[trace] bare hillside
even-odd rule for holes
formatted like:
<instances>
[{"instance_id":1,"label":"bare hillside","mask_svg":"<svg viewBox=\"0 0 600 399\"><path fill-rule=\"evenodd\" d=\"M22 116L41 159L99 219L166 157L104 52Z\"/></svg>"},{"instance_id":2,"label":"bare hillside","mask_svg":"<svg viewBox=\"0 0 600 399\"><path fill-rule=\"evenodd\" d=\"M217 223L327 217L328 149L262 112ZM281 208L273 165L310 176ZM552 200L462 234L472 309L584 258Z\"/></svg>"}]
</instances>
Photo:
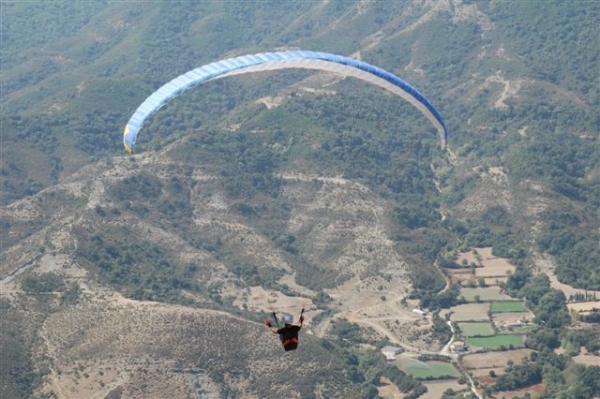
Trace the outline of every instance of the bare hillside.
<instances>
[{"instance_id":1,"label":"bare hillside","mask_svg":"<svg viewBox=\"0 0 600 399\"><path fill-rule=\"evenodd\" d=\"M354 320L372 318L366 325L392 320L412 324L417 317L401 309L400 300L410 290L404 262L387 235L384 216L389 205L364 186L341 178L288 172L280 177L284 183L283 195L292 206L285 231L300 237L295 244L305 254L305 261L341 273L330 281L322 281L333 299L332 315L315 323L312 318L323 311L311 302L316 290L297 281L297 267L291 257L250 221L238 212L220 186L220 177L163 159L163 154L146 153L133 159L117 158L109 163L103 161L80 170L70 181L3 208L15 243L4 250L2 297L22 312L22 298L31 297L50 306L51 311L39 315L43 320L34 333L36 367L48 369L40 392L55 393L58 397L101 398L118 393L124 397L161 397L168 393L177 397L222 397L227 390L249 398L289 393L290 382L297 392L310 390L324 397L345 397L352 394L343 371L332 380L320 377L319 368L336 363L335 353L325 351L311 335L327 336L330 321L342 317ZM197 305L191 307L124 298L133 293L125 280L111 279L81 252L81 242L90 237L109 239L109 231L118 234L119 229L144 237L145 243L162 247L180 262L195 262L198 268L189 279L213 286L209 291L185 289L180 294ZM131 200L125 204L115 196L115 188L141 174L150 174L164 183L179 177L191 188L189 197L192 219L188 228L204 241L220 240L220 245L244 262L268 266L274 270L263 276L271 289L259 291L231 268L230 260L201 247L153 215L156 210L149 205L150 218L136 216ZM301 352L283 355L275 336L266 333L264 326L229 313L195 308L209 304L216 294L239 311L264 312L296 312L306 307L308 329ZM56 275L62 283L50 291L31 292L24 286L26 278L42 279ZM79 294L71 301L66 287L75 287ZM382 326L379 330L382 337L396 334ZM285 379L286 370L294 370L294 380ZM359 311L366 305L371 309L368 313ZM51 206L54 197L62 200ZM390 302L381 302L386 294Z\"/></svg>"}]
</instances>

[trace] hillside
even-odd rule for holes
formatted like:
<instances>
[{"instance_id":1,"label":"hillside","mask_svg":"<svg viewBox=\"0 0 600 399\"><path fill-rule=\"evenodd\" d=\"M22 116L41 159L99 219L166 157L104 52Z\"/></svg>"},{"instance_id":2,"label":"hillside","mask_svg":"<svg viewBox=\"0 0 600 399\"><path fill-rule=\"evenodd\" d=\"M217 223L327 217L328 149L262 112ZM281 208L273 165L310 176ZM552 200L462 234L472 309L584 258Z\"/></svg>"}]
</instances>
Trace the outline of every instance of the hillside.
<instances>
[{"instance_id":1,"label":"hillside","mask_svg":"<svg viewBox=\"0 0 600 399\"><path fill-rule=\"evenodd\" d=\"M147 175L131 169L131 161L124 156L114 160L111 169L104 162L81 169L70 181L37 193L32 200L17 201L5 208L11 234L4 236L9 248L3 252L3 292L8 312L19 310L23 300L36 308L51 307L38 315L36 344L43 348L42 363L51 370L43 390L53 391L61 397L103 396L110 390L122 390L127 396L158 395L166 377L172 389L189 394L188 385L197 384L216 395L249 390L262 397L279 378L282 367L293 368L298 386L285 385L293 391L318 390L324 396L352 396L346 368L333 351L323 349L310 334L305 337L303 352L290 363L272 363L281 356L278 344L256 323L261 317L249 315L251 321L232 316L246 308L263 314L269 310L294 311L306 306L309 320L324 310L311 303L316 291L334 285L336 275L346 276L347 284L367 297L385 294L398 296L410 290L403 261L385 234L385 227L376 217L386 206L363 186L343 179L308 178L304 175L284 175L285 195L294 200L294 209L302 209L300 215L290 218L291 229L306 230L310 240L294 244L308 253L306 270L290 262L288 251L277 248L276 241L253 226L217 186L219 179L185 165L165 163L160 157L139 156L138 165ZM149 204L131 205L132 198L124 199L122 190L146 176L163 176L171 183L185 179L193 190L189 195L192 218L190 226L174 225L163 216L170 198L156 198ZM338 304L331 307L341 312L352 310L354 294L341 288ZM258 285L281 290L292 297L274 302L274 294L256 292ZM326 381L313 374L320 364L327 364ZM53 220L46 226L34 225L41 213ZM315 278L314 263L332 279ZM229 380L228 369L234 365L242 375ZM36 322L23 310L24 324ZM323 189L310 192L306 186L314 186L316 181ZM229 313L201 309L215 308L227 309ZM313 370L303 377L299 369ZM249 349L239 341L254 343ZM124 299L120 292L136 300ZM172 303L164 306L155 301ZM210 348L218 352L210 356Z\"/></svg>"},{"instance_id":2,"label":"hillside","mask_svg":"<svg viewBox=\"0 0 600 399\"><path fill-rule=\"evenodd\" d=\"M435 395L435 386L417 381L373 354L389 342L414 353L457 360L448 354L449 340L457 331L449 312L443 321L436 311L454 306L466 283L451 277L464 266L459 257L475 248L491 248L493 256L510 260L513 275L502 279L502 293L523 301L540 323L524 345L540 353L560 347L568 353L561 360L539 357L555 368L539 371L546 395L559 394L572 376L595 375L597 368L578 369L572 363L582 346L597 359L599 336L582 332L597 326L596 312L576 311L558 320L548 320L548 308L556 305L556 315L594 302L588 294L600 290L598 207L600 203L600 155L597 112L600 7L594 2L512 2L431 1L359 2L152 2L0 2L1 27L0 270L2 397L118 398L123 397L350 397L403 396ZM126 155L121 144L122 129L138 105L163 83L195 67L232 56L285 49L324 51L358 58L401 76L427 96L445 119L449 133L449 148L441 150L434 127L409 103L362 81L324 72L289 70L229 77L206 83L174 99L143 126L134 156ZM276 338L260 325L271 312L298 314L303 307L308 313L300 351L283 355ZM452 390L472 389L474 395L492 394L468 382ZM420 306L432 311L424 318L411 311ZM585 383L580 392L599 393ZM513 386L501 380L497 390Z\"/></svg>"}]
</instances>

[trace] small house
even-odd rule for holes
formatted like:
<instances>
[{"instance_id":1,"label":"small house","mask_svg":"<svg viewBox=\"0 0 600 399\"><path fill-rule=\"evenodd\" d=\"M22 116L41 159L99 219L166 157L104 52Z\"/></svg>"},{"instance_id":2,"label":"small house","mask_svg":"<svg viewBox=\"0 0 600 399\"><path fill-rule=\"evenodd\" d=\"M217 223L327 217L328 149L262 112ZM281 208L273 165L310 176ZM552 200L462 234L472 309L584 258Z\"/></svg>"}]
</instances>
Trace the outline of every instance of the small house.
<instances>
[{"instance_id":1,"label":"small house","mask_svg":"<svg viewBox=\"0 0 600 399\"><path fill-rule=\"evenodd\" d=\"M398 346L386 346L381 349L381 351L388 361L394 361L396 357L396 355L403 352L404 350L402 347Z\"/></svg>"},{"instance_id":2,"label":"small house","mask_svg":"<svg viewBox=\"0 0 600 399\"><path fill-rule=\"evenodd\" d=\"M518 327L522 326L523 324L522 320L516 320L512 319L504 322L503 324L505 328Z\"/></svg>"},{"instance_id":3,"label":"small house","mask_svg":"<svg viewBox=\"0 0 600 399\"><path fill-rule=\"evenodd\" d=\"M466 350L466 345L464 341L453 341L450 346L450 350L453 352L461 352Z\"/></svg>"},{"instance_id":4,"label":"small house","mask_svg":"<svg viewBox=\"0 0 600 399\"><path fill-rule=\"evenodd\" d=\"M416 308L411 310L413 311L411 312L413 312L422 316L425 316L426 315L426 311Z\"/></svg>"}]
</instances>

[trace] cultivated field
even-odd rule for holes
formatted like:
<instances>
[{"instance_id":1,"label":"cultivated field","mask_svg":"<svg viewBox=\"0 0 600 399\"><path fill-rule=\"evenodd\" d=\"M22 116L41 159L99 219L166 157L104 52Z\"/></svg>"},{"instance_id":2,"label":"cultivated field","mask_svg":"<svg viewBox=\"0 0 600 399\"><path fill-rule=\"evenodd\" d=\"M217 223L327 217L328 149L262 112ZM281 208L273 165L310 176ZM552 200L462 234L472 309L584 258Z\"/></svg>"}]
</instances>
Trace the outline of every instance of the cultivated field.
<instances>
[{"instance_id":1,"label":"cultivated field","mask_svg":"<svg viewBox=\"0 0 600 399\"><path fill-rule=\"evenodd\" d=\"M520 349L497 352L492 352L469 354L465 355L462 360L462 364L466 369L499 368L504 368L509 360L511 360L516 364L522 363L524 358L528 358L533 350L524 348Z\"/></svg>"},{"instance_id":2,"label":"cultivated field","mask_svg":"<svg viewBox=\"0 0 600 399\"><path fill-rule=\"evenodd\" d=\"M536 326L532 324L528 325L526 325L514 327L507 327L507 331L513 334L526 334L530 333L535 330Z\"/></svg>"},{"instance_id":3,"label":"cultivated field","mask_svg":"<svg viewBox=\"0 0 600 399\"><path fill-rule=\"evenodd\" d=\"M473 347L493 350L501 348L503 346L507 348L511 345L516 348L519 348L523 346L524 336L515 334L500 334L495 336L487 337L467 337L466 341L469 346Z\"/></svg>"},{"instance_id":4,"label":"cultivated field","mask_svg":"<svg viewBox=\"0 0 600 399\"><path fill-rule=\"evenodd\" d=\"M466 268L462 269L447 269L449 272L450 278L452 282L453 283L460 284L467 281L471 280L475 281L475 278L473 274L470 269Z\"/></svg>"},{"instance_id":5,"label":"cultivated field","mask_svg":"<svg viewBox=\"0 0 600 399\"><path fill-rule=\"evenodd\" d=\"M469 390L467 385L460 385L456 380L452 380L447 380L429 381L424 383L428 390L426 393L419 397L419 399L437 399L441 398L446 390L451 389L457 392Z\"/></svg>"},{"instance_id":6,"label":"cultivated field","mask_svg":"<svg viewBox=\"0 0 600 399\"><path fill-rule=\"evenodd\" d=\"M504 302L492 302L490 306L490 311L493 313L518 312L522 312L526 309L523 303L519 301L506 301Z\"/></svg>"},{"instance_id":7,"label":"cultivated field","mask_svg":"<svg viewBox=\"0 0 600 399\"><path fill-rule=\"evenodd\" d=\"M588 366L599 366L600 368L600 356L589 354L581 354L572 358L574 362Z\"/></svg>"},{"instance_id":8,"label":"cultivated field","mask_svg":"<svg viewBox=\"0 0 600 399\"><path fill-rule=\"evenodd\" d=\"M492 326L489 322L484 323L458 323L459 326L462 332L465 337L484 336L491 336L495 334L495 332Z\"/></svg>"},{"instance_id":9,"label":"cultivated field","mask_svg":"<svg viewBox=\"0 0 600 399\"><path fill-rule=\"evenodd\" d=\"M579 312L589 312L593 310L599 310L600 312L600 301L596 301L592 302L576 302L567 304L567 307L571 310L575 310Z\"/></svg>"},{"instance_id":10,"label":"cultivated field","mask_svg":"<svg viewBox=\"0 0 600 399\"><path fill-rule=\"evenodd\" d=\"M439 378L458 378L460 374L458 370L451 363L439 361L421 361L417 359L406 356L401 356L397 363L399 368L406 373L418 379Z\"/></svg>"},{"instance_id":11,"label":"cultivated field","mask_svg":"<svg viewBox=\"0 0 600 399\"><path fill-rule=\"evenodd\" d=\"M464 297L468 302L475 302L477 296L480 301L507 301L513 299L505 294L500 293L499 288L495 287L488 287L486 288L462 288L460 295Z\"/></svg>"},{"instance_id":12,"label":"cultivated field","mask_svg":"<svg viewBox=\"0 0 600 399\"><path fill-rule=\"evenodd\" d=\"M500 282L506 283L508 279L508 277L487 277L489 278L484 278L484 283L485 281L486 286L495 286L499 285Z\"/></svg>"},{"instance_id":13,"label":"cultivated field","mask_svg":"<svg viewBox=\"0 0 600 399\"><path fill-rule=\"evenodd\" d=\"M519 320L524 320L531 321L534 317L533 313L529 312L506 312L502 313L494 313L492 316L492 321L495 325L500 326L508 323L515 322Z\"/></svg>"},{"instance_id":14,"label":"cultivated field","mask_svg":"<svg viewBox=\"0 0 600 399\"><path fill-rule=\"evenodd\" d=\"M469 369L469 371L473 377L478 379L479 380L483 378L489 377L489 374L492 370L494 372L496 376L500 376L506 373L505 368L507 367L505 366L501 367L483 367L475 369Z\"/></svg>"},{"instance_id":15,"label":"cultivated field","mask_svg":"<svg viewBox=\"0 0 600 399\"><path fill-rule=\"evenodd\" d=\"M449 319L452 321L458 322L465 321L484 321L489 319L487 313L489 309L490 303L469 303L455 306L449 309L445 310L440 313L443 318L448 312L453 312Z\"/></svg>"},{"instance_id":16,"label":"cultivated field","mask_svg":"<svg viewBox=\"0 0 600 399\"><path fill-rule=\"evenodd\" d=\"M482 259L482 267L476 268L475 271L477 277L505 277L515 272L515 266L510 263L506 258L492 258Z\"/></svg>"},{"instance_id":17,"label":"cultivated field","mask_svg":"<svg viewBox=\"0 0 600 399\"><path fill-rule=\"evenodd\" d=\"M464 286L468 285L468 282L473 282L477 284L479 278L483 278L484 282L486 286L496 286L501 282L506 282L510 274L514 272L515 268L507 259L495 257L491 253L491 248L476 248L470 251L462 253L457 256L456 263L461 267L457 269L446 268L452 282Z\"/></svg>"},{"instance_id":18,"label":"cultivated field","mask_svg":"<svg viewBox=\"0 0 600 399\"><path fill-rule=\"evenodd\" d=\"M517 398L524 397L527 393L531 399L541 398L543 393L545 389L545 384L537 384L535 385L518 390L501 392L501 397L510 398Z\"/></svg>"}]
</instances>

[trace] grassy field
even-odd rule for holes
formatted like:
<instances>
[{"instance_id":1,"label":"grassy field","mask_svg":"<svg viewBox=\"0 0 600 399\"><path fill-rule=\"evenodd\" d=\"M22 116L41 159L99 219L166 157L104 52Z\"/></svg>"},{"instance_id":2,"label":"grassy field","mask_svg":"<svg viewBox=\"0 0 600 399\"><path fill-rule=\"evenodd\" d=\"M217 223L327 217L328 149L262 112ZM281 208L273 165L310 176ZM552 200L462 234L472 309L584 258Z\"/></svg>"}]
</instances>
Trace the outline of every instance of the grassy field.
<instances>
[{"instance_id":1,"label":"grassy field","mask_svg":"<svg viewBox=\"0 0 600 399\"><path fill-rule=\"evenodd\" d=\"M519 301L504 301L500 302L492 302L489 310L493 313L516 312L521 312L525 310L525 307L523 303Z\"/></svg>"},{"instance_id":2,"label":"grassy field","mask_svg":"<svg viewBox=\"0 0 600 399\"><path fill-rule=\"evenodd\" d=\"M464 336L468 337L481 336L491 336L495 334L495 332L490 323L458 323L459 326Z\"/></svg>"},{"instance_id":3,"label":"grassy field","mask_svg":"<svg viewBox=\"0 0 600 399\"><path fill-rule=\"evenodd\" d=\"M476 302L478 297L480 301L504 301L512 298L508 296L500 293L499 288L495 287L491 288L462 288L460 295L464 297L468 302Z\"/></svg>"},{"instance_id":4,"label":"grassy field","mask_svg":"<svg viewBox=\"0 0 600 399\"><path fill-rule=\"evenodd\" d=\"M438 361L429 361L423 362L413 358L405 357L401 357L397 364L400 369L406 373L418 379L435 378L449 377L456 378L460 375L457 369L450 363Z\"/></svg>"},{"instance_id":5,"label":"grassy field","mask_svg":"<svg viewBox=\"0 0 600 399\"><path fill-rule=\"evenodd\" d=\"M450 319L455 322L468 321L485 321L489 319L487 313L489 309L490 303L468 303L470 304L465 304L454 306L447 310L441 312L441 316L444 317L447 313L452 312Z\"/></svg>"},{"instance_id":6,"label":"grassy field","mask_svg":"<svg viewBox=\"0 0 600 399\"><path fill-rule=\"evenodd\" d=\"M503 346L507 348L511 345L516 348L519 348L523 346L524 336L515 334L502 334L489 337L467 337L466 343L472 347L489 349L493 350L498 349Z\"/></svg>"}]
</instances>

